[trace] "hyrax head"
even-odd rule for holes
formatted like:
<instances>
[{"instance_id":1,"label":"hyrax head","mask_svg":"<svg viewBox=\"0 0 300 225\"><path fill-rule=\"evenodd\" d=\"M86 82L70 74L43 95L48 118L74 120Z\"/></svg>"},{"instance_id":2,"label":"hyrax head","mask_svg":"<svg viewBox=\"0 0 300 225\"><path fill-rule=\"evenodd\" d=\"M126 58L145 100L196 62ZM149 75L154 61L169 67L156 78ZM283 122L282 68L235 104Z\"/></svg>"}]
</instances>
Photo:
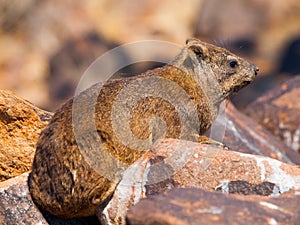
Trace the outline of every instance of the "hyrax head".
<instances>
[{"instance_id":1,"label":"hyrax head","mask_svg":"<svg viewBox=\"0 0 300 225\"><path fill-rule=\"evenodd\" d=\"M214 91L219 93L219 98L223 99L229 97L232 93L236 92L251 82L256 76L259 70L257 66L248 62L225 49L201 41L197 39L189 39L186 41L185 52L185 67L190 67L196 80L206 89L215 89Z\"/></svg>"}]
</instances>

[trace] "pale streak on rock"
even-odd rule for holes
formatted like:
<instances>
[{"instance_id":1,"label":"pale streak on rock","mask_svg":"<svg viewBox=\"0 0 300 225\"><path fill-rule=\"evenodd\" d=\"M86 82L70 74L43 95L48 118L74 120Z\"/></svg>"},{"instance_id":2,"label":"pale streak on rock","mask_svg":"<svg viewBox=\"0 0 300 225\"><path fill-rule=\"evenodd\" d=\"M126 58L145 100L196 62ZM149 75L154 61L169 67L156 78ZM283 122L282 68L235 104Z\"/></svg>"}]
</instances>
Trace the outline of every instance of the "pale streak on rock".
<instances>
[{"instance_id":1,"label":"pale streak on rock","mask_svg":"<svg viewBox=\"0 0 300 225\"><path fill-rule=\"evenodd\" d=\"M123 177L114 193L114 197L112 199L101 213L102 208L98 213L98 216L101 222L101 223L109 225L121 224L125 224L125 215L130 205L134 205L140 201L141 199L146 197L146 192L145 185L147 180L147 176L149 169L150 164L148 162L148 154L144 155L126 170Z\"/></svg>"},{"instance_id":2,"label":"pale streak on rock","mask_svg":"<svg viewBox=\"0 0 300 225\"><path fill-rule=\"evenodd\" d=\"M223 210L224 209L214 206L209 207L211 208L201 209L196 210L197 213L206 213L217 214L221 214Z\"/></svg>"},{"instance_id":3,"label":"pale streak on rock","mask_svg":"<svg viewBox=\"0 0 300 225\"><path fill-rule=\"evenodd\" d=\"M248 157L254 159L261 170L260 169L261 178L262 182L264 180L277 184L280 188L282 194L284 192L290 189L299 189L300 187L300 174L298 175L289 174L288 171L292 172L290 169L283 165L285 165L285 164L277 160L269 158L252 155L246 155L243 157Z\"/></svg>"},{"instance_id":4,"label":"pale streak on rock","mask_svg":"<svg viewBox=\"0 0 300 225\"><path fill-rule=\"evenodd\" d=\"M281 207L277 207L279 206L266 202L262 201L258 203L260 203L260 205L265 206L273 210L283 210L279 208Z\"/></svg>"},{"instance_id":5,"label":"pale streak on rock","mask_svg":"<svg viewBox=\"0 0 300 225\"><path fill-rule=\"evenodd\" d=\"M269 221L269 225L277 225L278 224L276 220L273 218L272 217Z\"/></svg>"},{"instance_id":6,"label":"pale streak on rock","mask_svg":"<svg viewBox=\"0 0 300 225\"><path fill-rule=\"evenodd\" d=\"M281 128L285 128L285 131L283 133L284 140L286 144L296 151L299 149L300 145L300 126L295 130L294 134L285 127L283 123L280 123L279 126Z\"/></svg>"}]
</instances>

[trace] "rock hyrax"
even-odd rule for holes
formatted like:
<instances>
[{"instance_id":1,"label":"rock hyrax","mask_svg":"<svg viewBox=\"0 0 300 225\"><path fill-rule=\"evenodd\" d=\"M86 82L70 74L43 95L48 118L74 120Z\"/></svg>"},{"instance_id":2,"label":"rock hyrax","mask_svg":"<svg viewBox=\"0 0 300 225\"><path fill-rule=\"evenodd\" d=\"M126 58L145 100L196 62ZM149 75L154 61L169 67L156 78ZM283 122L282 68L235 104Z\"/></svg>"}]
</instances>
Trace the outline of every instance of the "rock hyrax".
<instances>
[{"instance_id":1,"label":"rock hyrax","mask_svg":"<svg viewBox=\"0 0 300 225\"><path fill-rule=\"evenodd\" d=\"M32 197L38 205L55 215L68 218L93 215L100 204L105 204L111 196L125 169L134 162L148 149L154 141L162 137L179 138L201 142L203 133L209 129L218 112L219 103L252 81L257 74L258 67L231 53L225 49L208 44L196 39L189 39L179 55L169 64L146 72L133 78L111 80L103 84L96 84L68 102L56 111L50 123L42 132L39 139L29 181L29 186Z\"/></svg>"}]
</instances>

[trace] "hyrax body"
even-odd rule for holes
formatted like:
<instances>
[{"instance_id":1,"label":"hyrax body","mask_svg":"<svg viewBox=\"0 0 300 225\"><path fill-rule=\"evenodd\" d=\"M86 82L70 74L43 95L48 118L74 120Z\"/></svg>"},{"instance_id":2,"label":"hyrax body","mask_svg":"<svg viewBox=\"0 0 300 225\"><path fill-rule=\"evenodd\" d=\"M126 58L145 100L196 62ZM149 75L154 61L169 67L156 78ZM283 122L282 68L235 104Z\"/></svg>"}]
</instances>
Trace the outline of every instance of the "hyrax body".
<instances>
[{"instance_id":1,"label":"hyrax body","mask_svg":"<svg viewBox=\"0 0 300 225\"><path fill-rule=\"evenodd\" d=\"M48 126L43 130L39 139L29 181L29 186L32 197L37 204L54 215L68 218L93 215L98 206L105 203L112 194L125 169L134 162L148 149L154 141L162 137L179 138L202 142L201 135L209 129L218 112L219 104L226 98L252 81L257 74L258 68L252 64L222 48L208 44L196 39L189 39L181 52L172 63L146 72L138 76L126 79L111 80L103 85L96 84L65 104L56 112Z\"/></svg>"}]
</instances>

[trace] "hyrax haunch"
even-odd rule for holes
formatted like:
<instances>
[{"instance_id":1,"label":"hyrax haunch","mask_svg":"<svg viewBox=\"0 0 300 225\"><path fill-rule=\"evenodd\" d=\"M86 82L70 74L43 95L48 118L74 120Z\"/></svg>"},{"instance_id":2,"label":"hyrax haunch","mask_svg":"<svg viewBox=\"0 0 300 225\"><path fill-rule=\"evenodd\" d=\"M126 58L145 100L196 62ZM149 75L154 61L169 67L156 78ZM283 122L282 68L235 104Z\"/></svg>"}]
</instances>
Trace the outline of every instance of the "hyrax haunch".
<instances>
[{"instance_id":1,"label":"hyrax haunch","mask_svg":"<svg viewBox=\"0 0 300 225\"><path fill-rule=\"evenodd\" d=\"M170 64L146 72L133 78L111 80L103 84L96 84L65 104L57 110L50 123L42 132L39 139L29 181L30 192L35 202L41 207L53 214L62 217L68 218L93 215L98 206L107 202L111 196L125 169L139 158L151 145L155 141L163 137L178 138L201 142L208 139L202 137L203 133L209 129L218 112L218 108L221 102L252 81L258 73L258 67L231 53L225 49L193 39L189 39L179 55Z\"/></svg>"}]
</instances>

